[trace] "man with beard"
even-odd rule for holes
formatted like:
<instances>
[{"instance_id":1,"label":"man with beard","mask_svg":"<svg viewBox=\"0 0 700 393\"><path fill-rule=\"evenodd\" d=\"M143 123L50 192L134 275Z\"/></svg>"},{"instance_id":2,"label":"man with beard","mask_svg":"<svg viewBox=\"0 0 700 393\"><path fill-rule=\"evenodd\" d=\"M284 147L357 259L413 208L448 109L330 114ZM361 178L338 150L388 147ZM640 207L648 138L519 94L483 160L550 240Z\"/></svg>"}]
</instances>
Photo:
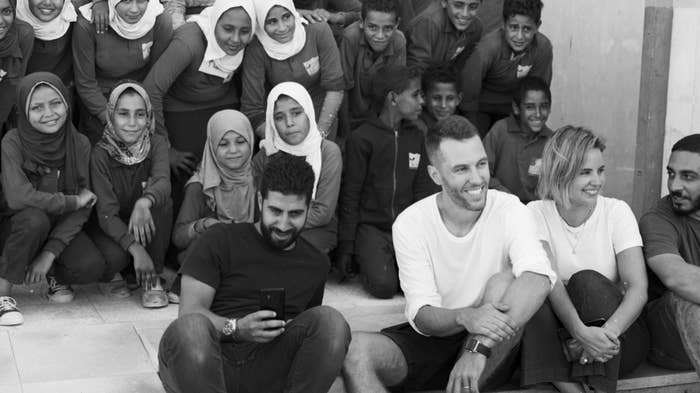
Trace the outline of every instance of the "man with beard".
<instances>
[{"instance_id":1,"label":"man with beard","mask_svg":"<svg viewBox=\"0 0 700 393\"><path fill-rule=\"evenodd\" d=\"M647 307L647 322L651 338L650 361L662 367L679 370L688 370L694 368L700 374L700 199L700 134L692 134L681 139L674 146L667 166L669 195L658 201L655 207L643 215L640 221L640 230L643 238L645 255L650 272L649 279L649 303Z\"/></svg>"},{"instance_id":2,"label":"man with beard","mask_svg":"<svg viewBox=\"0 0 700 393\"><path fill-rule=\"evenodd\" d=\"M260 219L254 224L217 224L196 241L181 269L182 287L179 316L164 333L159 346L159 375L166 391L170 393L243 391L280 392L327 392L339 372L350 340L349 327L340 312L321 304L329 263L326 256L298 236L305 223L314 183L314 173L310 165L301 158L279 153L271 158L264 171L258 196ZM285 288L284 317L268 310L261 310L261 289Z\"/></svg>"},{"instance_id":3,"label":"man with beard","mask_svg":"<svg viewBox=\"0 0 700 393\"><path fill-rule=\"evenodd\" d=\"M521 328L542 304L557 279L535 234L535 221L526 207L514 196L488 188L489 178L488 160L477 129L463 117L451 116L437 123L426 135L426 148L430 162L428 169L431 178L442 187L442 191L421 200L404 210L393 225L393 238L399 269L400 284L405 294L407 323L387 328L380 333L355 333L342 370L349 392L384 392L388 386L409 390L446 389L448 393L475 392L507 382L516 362Z\"/></svg>"}]
</instances>

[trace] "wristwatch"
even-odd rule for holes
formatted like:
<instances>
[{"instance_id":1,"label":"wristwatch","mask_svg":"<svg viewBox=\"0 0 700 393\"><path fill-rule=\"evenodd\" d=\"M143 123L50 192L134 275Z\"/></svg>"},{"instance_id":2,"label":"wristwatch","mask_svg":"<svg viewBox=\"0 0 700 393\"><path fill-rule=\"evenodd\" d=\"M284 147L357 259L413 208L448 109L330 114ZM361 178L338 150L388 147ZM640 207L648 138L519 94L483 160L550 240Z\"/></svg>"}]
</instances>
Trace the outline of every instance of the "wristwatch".
<instances>
[{"instance_id":1,"label":"wristwatch","mask_svg":"<svg viewBox=\"0 0 700 393\"><path fill-rule=\"evenodd\" d=\"M230 318L232 319L227 319L222 329L222 334L225 336L233 338L234 337L237 330L237 319L235 318Z\"/></svg>"},{"instance_id":2,"label":"wristwatch","mask_svg":"<svg viewBox=\"0 0 700 393\"><path fill-rule=\"evenodd\" d=\"M491 354L491 348L490 348L483 344L475 338L468 338L465 345L465 351L472 353L478 353L483 355L487 358L489 358Z\"/></svg>"}]
</instances>

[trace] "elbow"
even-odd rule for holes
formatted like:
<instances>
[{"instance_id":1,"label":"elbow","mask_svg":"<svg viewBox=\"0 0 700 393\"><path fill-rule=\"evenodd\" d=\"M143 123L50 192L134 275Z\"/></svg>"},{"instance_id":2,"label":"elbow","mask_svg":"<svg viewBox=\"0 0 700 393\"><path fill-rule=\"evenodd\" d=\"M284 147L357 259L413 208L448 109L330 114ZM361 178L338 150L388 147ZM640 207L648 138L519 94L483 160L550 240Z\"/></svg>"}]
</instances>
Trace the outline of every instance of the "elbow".
<instances>
[{"instance_id":1,"label":"elbow","mask_svg":"<svg viewBox=\"0 0 700 393\"><path fill-rule=\"evenodd\" d=\"M680 293L685 292L689 290L693 290L697 287L697 283L692 281L690 277L678 275L667 277L662 278L662 282L667 288L675 293Z\"/></svg>"}]
</instances>

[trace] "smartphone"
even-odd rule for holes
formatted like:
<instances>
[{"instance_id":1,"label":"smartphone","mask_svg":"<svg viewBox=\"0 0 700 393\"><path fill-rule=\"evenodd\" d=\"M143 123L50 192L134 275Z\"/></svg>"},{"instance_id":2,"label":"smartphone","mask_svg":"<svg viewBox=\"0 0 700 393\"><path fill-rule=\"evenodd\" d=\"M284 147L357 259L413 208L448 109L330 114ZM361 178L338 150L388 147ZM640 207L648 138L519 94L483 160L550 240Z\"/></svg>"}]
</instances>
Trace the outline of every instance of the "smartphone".
<instances>
[{"instance_id":1,"label":"smartphone","mask_svg":"<svg viewBox=\"0 0 700 393\"><path fill-rule=\"evenodd\" d=\"M275 319L286 321L285 314L285 288L268 288L259 290L260 302L260 310L270 310L276 313Z\"/></svg>"}]
</instances>

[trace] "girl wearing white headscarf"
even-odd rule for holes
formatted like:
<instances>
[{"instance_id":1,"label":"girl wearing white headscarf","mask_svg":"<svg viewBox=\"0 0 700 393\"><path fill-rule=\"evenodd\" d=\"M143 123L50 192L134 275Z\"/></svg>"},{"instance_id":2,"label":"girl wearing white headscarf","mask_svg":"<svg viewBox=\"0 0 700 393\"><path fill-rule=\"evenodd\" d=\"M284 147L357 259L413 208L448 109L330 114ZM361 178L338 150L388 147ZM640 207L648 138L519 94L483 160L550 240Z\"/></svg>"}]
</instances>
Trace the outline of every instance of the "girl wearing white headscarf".
<instances>
[{"instance_id":1,"label":"girl wearing white headscarf","mask_svg":"<svg viewBox=\"0 0 700 393\"><path fill-rule=\"evenodd\" d=\"M318 128L322 136L334 140L337 127L336 116L343 98L344 83L339 51L330 28L327 23L306 24L297 11L292 0L255 1L258 26L256 33L257 40L252 43L244 60L242 83L241 110L249 117L258 137L263 137L265 126L265 98L267 94L266 86L273 86L286 81L293 81L302 85L310 94L317 117Z\"/></svg>"},{"instance_id":2,"label":"girl wearing white headscarf","mask_svg":"<svg viewBox=\"0 0 700 393\"><path fill-rule=\"evenodd\" d=\"M283 82L272 89L267 100L265 138L261 143L261 149L253 159L253 173L258 185L269 156L280 152L302 157L311 165L315 175L313 195L304 231L300 235L323 252L329 252L337 245L337 223L335 212L339 193L342 168L342 160L340 150L334 142L323 139L315 120L314 108L310 95L303 86L295 82ZM294 114L296 108L303 108L304 115L289 120L289 107ZM299 131L300 135L289 137L286 130L280 130L279 125Z\"/></svg>"},{"instance_id":3,"label":"girl wearing white headscarf","mask_svg":"<svg viewBox=\"0 0 700 393\"><path fill-rule=\"evenodd\" d=\"M163 9L158 0L150 0L145 3L137 1L125 2L117 0L109 0L109 29L102 34L97 34L95 26L91 23L93 2L79 8L81 15L74 27L72 41L73 63L76 89L81 99L80 117L80 130L87 135L93 144L98 141L107 122L107 95L119 80L128 79L142 82L152 66L168 45L172 36L172 27L169 16L163 13Z\"/></svg>"},{"instance_id":4,"label":"girl wearing white headscarf","mask_svg":"<svg viewBox=\"0 0 700 393\"><path fill-rule=\"evenodd\" d=\"M64 0L62 4L58 9L54 9L52 19L46 21L46 16L40 14L38 6L46 7L45 3L40 0L17 0L17 18L26 22L32 26L35 36L33 49L27 65L27 73L45 71L53 73L59 77L70 90L73 80L71 39L73 22L77 21L77 14L71 0ZM51 1L50 5L55 6Z\"/></svg>"},{"instance_id":5,"label":"girl wearing white headscarf","mask_svg":"<svg viewBox=\"0 0 700 393\"><path fill-rule=\"evenodd\" d=\"M171 43L149 73L144 82L153 102L156 124L156 132L169 138L171 146L171 162L174 179L174 197L177 207L184 184L191 175L205 148L207 123L212 115L223 109L239 108L240 94L233 79L243 60L246 46L252 41L256 27L255 7L252 0L217 0L213 5L176 30ZM227 29L220 29L217 37L217 25L223 25Z\"/></svg>"}]
</instances>

